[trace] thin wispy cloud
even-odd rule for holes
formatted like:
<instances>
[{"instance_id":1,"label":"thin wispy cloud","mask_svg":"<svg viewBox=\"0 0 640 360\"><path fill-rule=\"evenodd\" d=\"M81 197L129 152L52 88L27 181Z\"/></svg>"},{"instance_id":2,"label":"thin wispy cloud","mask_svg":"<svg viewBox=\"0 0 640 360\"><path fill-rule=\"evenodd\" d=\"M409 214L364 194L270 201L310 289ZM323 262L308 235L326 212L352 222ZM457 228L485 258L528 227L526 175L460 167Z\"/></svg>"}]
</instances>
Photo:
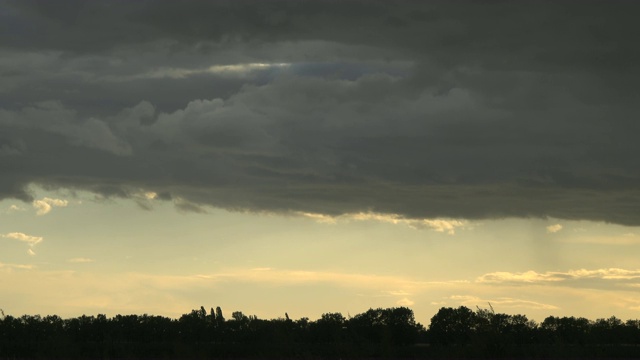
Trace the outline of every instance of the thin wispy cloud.
<instances>
[{"instance_id":1,"label":"thin wispy cloud","mask_svg":"<svg viewBox=\"0 0 640 360\"><path fill-rule=\"evenodd\" d=\"M632 270L616 268L608 268L604 269L583 269L571 270L564 272L559 272L553 271L540 273L534 271L530 271L518 273L510 272L496 272L485 274L477 278L476 282L480 283L497 284L532 284L555 283L566 283L571 281L591 279L612 280L631 280L640 279L640 270Z\"/></svg>"},{"instance_id":2,"label":"thin wispy cloud","mask_svg":"<svg viewBox=\"0 0 640 360\"><path fill-rule=\"evenodd\" d=\"M584 235L571 237L559 240L564 243L583 244L598 244L602 245L625 246L630 246L640 244L640 236L634 233L626 233L622 234L598 235Z\"/></svg>"},{"instance_id":3,"label":"thin wispy cloud","mask_svg":"<svg viewBox=\"0 0 640 360\"><path fill-rule=\"evenodd\" d=\"M529 300L506 297L490 298L483 298L473 295L451 295L448 299L457 303L465 305L474 308L477 306L481 307L488 306L488 304L502 308L510 309L511 308L538 309L551 310L557 310L559 308L552 304L547 304Z\"/></svg>"},{"instance_id":4,"label":"thin wispy cloud","mask_svg":"<svg viewBox=\"0 0 640 360\"><path fill-rule=\"evenodd\" d=\"M538 273L534 271L529 271L520 273L504 272L494 272L482 275L476 279L477 282L482 283L506 283L510 282L515 283L533 283L548 282L561 281L565 279L556 273Z\"/></svg>"},{"instance_id":5,"label":"thin wispy cloud","mask_svg":"<svg viewBox=\"0 0 640 360\"><path fill-rule=\"evenodd\" d=\"M12 233L0 234L2 238L17 240L28 244L29 248L27 249L27 253L32 256L36 255L33 249L35 246L44 240L44 238L39 236L34 236L28 235L24 233L18 232L10 232Z\"/></svg>"},{"instance_id":6,"label":"thin wispy cloud","mask_svg":"<svg viewBox=\"0 0 640 360\"><path fill-rule=\"evenodd\" d=\"M125 76L107 76L101 79L108 81L123 82L127 82L135 80L148 79L161 79L165 78L172 79L182 79L194 76L210 75L233 76L246 76L252 72L263 71L288 67L292 64L284 63L240 63L238 64L214 65L204 68L197 68L193 69L187 68L169 68L167 67L154 69L150 71L140 74Z\"/></svg>"},{"instance_id":7,"label":"thin wispy cloud","mask_svg":"<svg viewBox=\"0 0 640 360\"><path fill-rule=\"evenodd\" d=\"M456 229L463 229L470 224L467 220L447 219L415 219L405 218L397 214L387 214L367 212L352 213L336 216L332 216L315 213L306 213L302 212L297 214L309 218L321 223L334 224L339 222L360 221L371 221L390 224L407 226L416 229L427 229L452 235L455 234Z\"/></svg>"},{"instance_id":8,"label":"thin wispy cloud","mask_svg":"<svg viewBox=\"0 0 640 360\"><path fill-rule=\"evenodd\" d=\"M30 246L34 246L39 243L43 241L43 237L37 236L33 236L29 235L19 232L10 232L12 233L8 233L0 235L0 236L8 239L12 239L24 242L26 243Z\"/></svg>"},{"instance_id":9,"label":"thin wispy cloud","mask_svg":"<svg viewBox=\"0 0 640 360\"><path fill-rule=\"evenodd\" d=\"M381 275L350 273L319 271L295 270L283 270L268 268L256 268L258 269L246 270L240 269L222 273L207 275L203 276L218 280L227 279L235 279L239 281L264 282L286 284L323 283L332 283L338 285L347 287L379 289L391 288L410 289L428 286L428 284L408 278Z\"/></svg>"},{"instance_id":10,"label":"thin wispy cloud","mask_svg":"<svg viewBox=\"0 0 640 360\"><path fill-rule=\"evenodd\" d=\"M4 263L0 262L0 269L12 270L14 269L27 270L31 270L36 268L36 266L35 265L25 264L12 264Z\"/></svg>"}]
</instances>

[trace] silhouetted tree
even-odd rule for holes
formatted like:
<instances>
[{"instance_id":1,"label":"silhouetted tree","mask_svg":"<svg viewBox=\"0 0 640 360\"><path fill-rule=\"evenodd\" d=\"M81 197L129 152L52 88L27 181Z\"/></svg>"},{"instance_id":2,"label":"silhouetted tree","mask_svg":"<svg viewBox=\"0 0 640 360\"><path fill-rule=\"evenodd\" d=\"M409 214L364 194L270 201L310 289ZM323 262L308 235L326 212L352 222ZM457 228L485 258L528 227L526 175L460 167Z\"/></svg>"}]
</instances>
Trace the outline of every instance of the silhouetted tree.
<instances>
[{"instance_id":1,"label":"silhouetted tree","mask_svg":"<svg viewBox=\"0 0 640 360\"><path fill-rule=\"evenodd\" d=\"M619 319L614 316L610 316L612 317L606 319L602 318L595 321L592 326L592 339L598 339L600 342L608 344L619 344L624 337L624 323Z\"/></svg>"},{"instance_id":2,"label":"silhouetted tree","mask_svg":"<svg viewBox=\"0 0 640 360\"><path fill-rule=\"evenodd\" d=\"M580 358L609 356L632 358L637 357L640 340L640 320L623 321L613 316L593 321L583 318L549 316L539 325L523 316L497 313L492 308L473 311L465 307L440 309L433 317L428 332L432 347L411 347L425 330L415 319L412 310L403 307L370 309L347 319L339 313L325 313L318 320L282 318L264 321L236 310L232 314L233 321L225 322L219 307L209 314L201 307L175 320L159 316L141 315L120 315L110 318L103 314L65 319L56 316L24 315L18 318L7 315L0 317L0 358L216 358L313 357L336 358L371 357L436 358L444 356L463 357L473 356L503 357L533 356L542 358L556 356Z\"/></svg>"},{"instance_id":3,"label":"silhouetted tree","mask_svg":"<svg viewBox=\"0 0 640 360\"><path fill-rule=\"evenodd\" d=\"M429 327L429 336L432 341L438 344L444 345L453 344L465 344L470 343L472 333L475 331L477 321L475 313L470 309L461 305L458 309L450 308L440 308L438 312L431 319L431 323Z\"/></svg>"},{"instance_id":4,"label":"silhouetted tree","mask_svg":"<svg viewBox=\"0 0 640 360\"><path fill-rule=\"evenodd\" d=\"M504 352L506 347L517 345L521 345L532 342L534 337L533 333L537 325L534 321L530 321L523 315L512 315L496 313L490 303L488 309L477 308L475 319L474 334L474 341L478 347L482 347L487 354L499 355Z\"/></svg>"},{"instance_id":5,"label":"silhouetted tree","mask_svg":"<svg viewBox=\"0 0 640 360\"><path fill-rule=\"evenodd\" d=\"M219 306L217 307L216 308L216 322L218 326L222 325L224 323L225 319L222 312L221 308Z\"/></svg>"},{"instance_id":6,"label":"silhouetted tree","mask_svg":"<svg viewBox=\"0 0 640 360\"><path fill-rule=\"evenodd\" d=\"M355 316L348 321L348 326L356 331L368 341L373 343L384 344L387 346L398 345L403 345L415 342L419 334L423 327L415 322L413 311L405 307L397 308L379 309L370 309L366 312Z\"/></svg>"},{"instance_id":7,"label":"silhouetted tree","mask_svg":"<svg viewBox=\"0 0 640 360\"><path fill-rule=\"evenodd\" d=\"M316 342L330 343L341 342L345 340L345 332L346 328L345 326L346 320L341 313L323 313L320 319L310 325L312 336Z\"/></svg>"},{"instance_id":8,"label":"silhouetted tree","mask_svg":"<svg viewBox=\"0 0 640 360\"><path fill-rule=\"evenodd\" d=\"M579 344L584 344L587 340L592 325L589 320L584 318L566 317L558 317L548 316L540 325L541 333L545 342L552 343Z\"/></svg>"}]
</instances>

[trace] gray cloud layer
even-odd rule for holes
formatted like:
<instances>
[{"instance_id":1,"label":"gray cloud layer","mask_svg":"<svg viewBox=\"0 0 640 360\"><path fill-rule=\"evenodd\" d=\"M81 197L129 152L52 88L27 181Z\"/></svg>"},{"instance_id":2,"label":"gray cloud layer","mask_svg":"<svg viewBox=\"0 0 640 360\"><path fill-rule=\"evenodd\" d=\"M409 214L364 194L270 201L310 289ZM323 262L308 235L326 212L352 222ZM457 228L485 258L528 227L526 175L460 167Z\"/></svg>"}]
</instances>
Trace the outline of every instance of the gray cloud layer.
<instances>
[{"instance_id":1,"label":"gray cloud layer","mask_svg":"<svg viewBox=\"0 0 640 360\"><path fill-rule=\"evenodd\" d=\"M556 3L489 2L477 3L321 1L180 1L0 1L0 79L0 198L31 200L28 184L89 190L103 195L135 198L141 190L157 192L162 199L180 199L180 207L195 209L198 204L238 210L315 212L334 215L358 211L395 213L411 218L435 217L480 218L547 216L640 225L640 159L638 89L640 54L635 17L640 4L628 2Z\"/></svg>"}]
</instances>

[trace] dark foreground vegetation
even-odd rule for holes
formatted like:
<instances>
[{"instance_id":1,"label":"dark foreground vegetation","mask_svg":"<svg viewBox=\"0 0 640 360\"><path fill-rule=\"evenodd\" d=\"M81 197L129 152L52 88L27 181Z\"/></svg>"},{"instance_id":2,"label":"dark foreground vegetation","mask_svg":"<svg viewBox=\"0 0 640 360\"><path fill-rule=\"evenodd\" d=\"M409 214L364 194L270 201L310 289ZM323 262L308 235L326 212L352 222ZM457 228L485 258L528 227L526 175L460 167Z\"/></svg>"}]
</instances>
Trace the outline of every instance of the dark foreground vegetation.
<instances>
[{"instance_id":1,"label":"dark foreground vegetation","mask_svg":"<svg viewBox=\"0 0 640 360\"><path fill-rule=\"evenodd\" d=\"M225 319L220 308L206 310L202 307L176 319L149 315L117 315L111 318L101 315L63 319L57 316L24 315L18 318L2 314L0 318L0 358L103 358L303 358L312 359L335 358L550 358L568 357L577 358L640 358L640 320L622 321L614 317L592 321L584 318L566 317L549 317L539 324L521 315L496 314L492 309L442 308L432 318L428 329L415 321L413 311L405 307L370 310L348 318L339 313L327 313L314 322L305 317L294 321L288 317L266 320L234 311L231 319Z\"/></svg>"}]
</instances>

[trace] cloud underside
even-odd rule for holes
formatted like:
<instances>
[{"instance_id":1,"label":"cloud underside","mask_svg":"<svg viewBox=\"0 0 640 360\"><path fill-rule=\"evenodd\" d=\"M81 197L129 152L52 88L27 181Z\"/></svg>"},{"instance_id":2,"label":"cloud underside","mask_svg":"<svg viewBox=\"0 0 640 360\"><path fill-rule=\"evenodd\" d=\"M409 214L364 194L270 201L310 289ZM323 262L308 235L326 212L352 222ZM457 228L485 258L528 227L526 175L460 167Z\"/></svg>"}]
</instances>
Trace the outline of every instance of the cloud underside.
<instances>
[{"instance_id":1,"label":"cloud underside","mask_svg":"<svg viewBox=\"0 0 640 360\"><path fill-rule=\"evenodd\" d=\"M83 189L104 196L129 198L150 209L153 201L172 200L181 211L203 211L209 206L232 210L317 214L331 216L364 213L395 215L398 219L540 217L604 221L640 226L640 147L636 83L639 61L634 39L627 39L627 27L636 22L625 9L583 7L562 12L563 4L546 7L491 5L465 8L436 4L378 2L365 6L358 2L306 4L313 9L284 1L264 3L259 11L243 2L233 6L198 2L148 4L140 2L109 7L99 3L62 7L27 1L10 3L4 22L19 29L28 20L39 32L19 32L21 41L2 35L3 74L0 108L0 197L34 201L27 187ZM530 31L532 26L531 19L545 19L545 29ZM182 12L188 27L175 27L174 18Z\"/></svg>"}]
</instances>

